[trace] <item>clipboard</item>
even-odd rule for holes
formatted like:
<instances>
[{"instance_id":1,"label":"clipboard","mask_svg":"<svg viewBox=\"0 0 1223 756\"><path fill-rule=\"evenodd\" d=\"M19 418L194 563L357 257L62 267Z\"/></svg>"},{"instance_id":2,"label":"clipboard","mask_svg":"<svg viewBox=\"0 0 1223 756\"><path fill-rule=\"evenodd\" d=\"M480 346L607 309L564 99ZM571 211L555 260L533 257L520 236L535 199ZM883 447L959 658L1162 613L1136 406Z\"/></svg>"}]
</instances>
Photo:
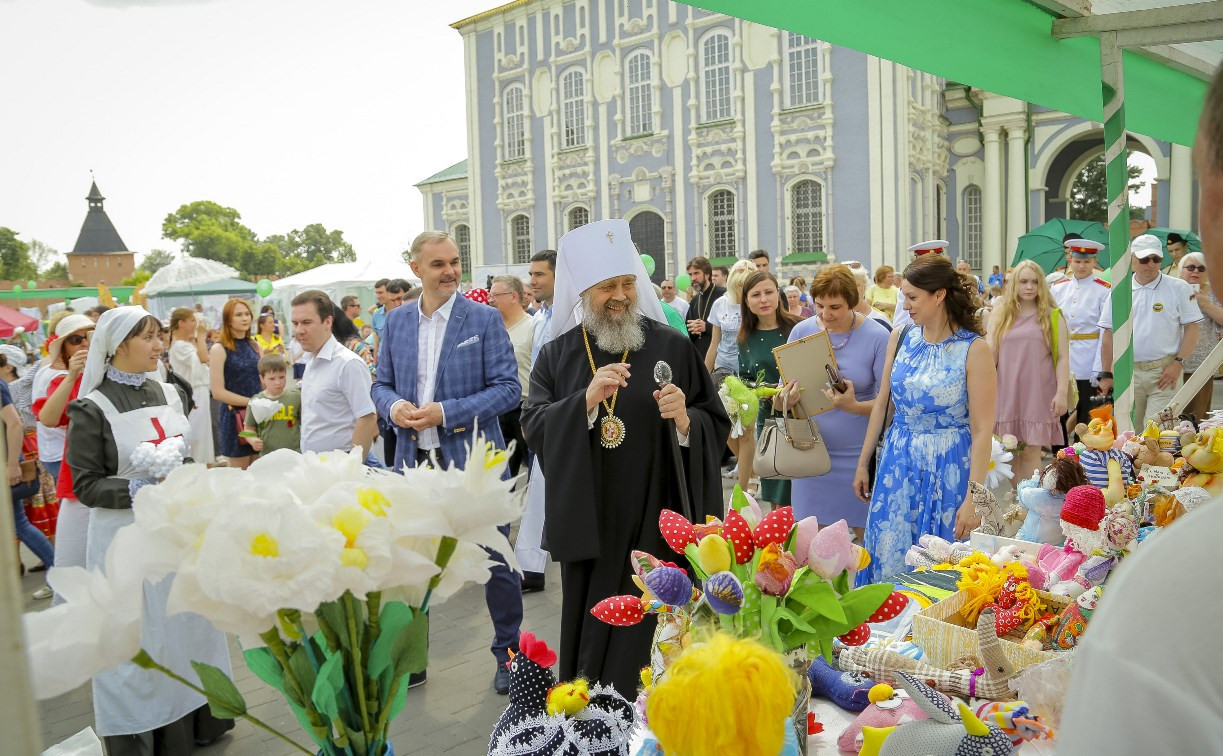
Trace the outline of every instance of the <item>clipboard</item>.
<instances>
[{"instance_id":1,"label":"clipboard","mask_svg":"<svg viewBox=\"0 0 1223 756\"><path fill-rule=\"evenodd\" d=\"M833 409L831 401L822 393L828 382L828 377L825 365L838 368L834 352L827 332L822 331L775 348L773 353L783 384L796 380L800 388L800 400L796 408L800 414L813 417Z\"/></svg>"}]
</instances>

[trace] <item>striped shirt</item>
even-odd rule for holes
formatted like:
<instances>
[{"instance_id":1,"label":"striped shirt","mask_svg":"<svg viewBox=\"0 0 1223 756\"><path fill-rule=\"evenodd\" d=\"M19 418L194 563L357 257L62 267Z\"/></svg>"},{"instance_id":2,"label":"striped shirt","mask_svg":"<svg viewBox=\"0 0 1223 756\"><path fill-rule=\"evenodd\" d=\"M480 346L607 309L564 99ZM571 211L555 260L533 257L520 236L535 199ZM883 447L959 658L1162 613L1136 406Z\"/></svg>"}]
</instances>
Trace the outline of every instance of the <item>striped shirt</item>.
<instances>
[{"instance_id":1,"label":"striped shirt","mask_svg":"<svg viewBox=\"0 0 1223 756\"><path fill-rule=\"evenodd\" d=\"M1110 449L1105 451L1088 449L1079 453L1079 458L1091 485L1100 488L1108 487L1108 478L1107 463L1110 458L1118 460L1121 466L1123 484L1129 483L1133 478L1132 458L1120 450Z\"/></svg>"}]
</instances>

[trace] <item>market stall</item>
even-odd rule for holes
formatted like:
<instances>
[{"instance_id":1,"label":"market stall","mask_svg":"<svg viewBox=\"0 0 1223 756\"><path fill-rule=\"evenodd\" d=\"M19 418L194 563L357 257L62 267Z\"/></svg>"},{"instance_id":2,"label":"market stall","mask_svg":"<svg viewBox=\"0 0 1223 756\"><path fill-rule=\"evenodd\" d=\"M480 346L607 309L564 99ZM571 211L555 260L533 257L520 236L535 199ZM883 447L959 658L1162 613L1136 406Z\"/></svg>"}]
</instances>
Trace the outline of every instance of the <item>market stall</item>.
<instances>
[{"instance_id":1,"label":"market stall","mask_svg":"<svg viewBox=\"0 0 1223 756\"><path fill-rule=\"evenodd\" d=\"M288 305L293 297L305 290L316 289L324 291L337 303L346 295L355 295L360 298L363 308L373 303L374 284L381 279L403 278L416 286L421 283L406 262L396 260L390 261L360 260L350 263L337 263L320 266L274 282L274 290L271 297L278 311L287 311Z\"/></svg>"}]
</instances>

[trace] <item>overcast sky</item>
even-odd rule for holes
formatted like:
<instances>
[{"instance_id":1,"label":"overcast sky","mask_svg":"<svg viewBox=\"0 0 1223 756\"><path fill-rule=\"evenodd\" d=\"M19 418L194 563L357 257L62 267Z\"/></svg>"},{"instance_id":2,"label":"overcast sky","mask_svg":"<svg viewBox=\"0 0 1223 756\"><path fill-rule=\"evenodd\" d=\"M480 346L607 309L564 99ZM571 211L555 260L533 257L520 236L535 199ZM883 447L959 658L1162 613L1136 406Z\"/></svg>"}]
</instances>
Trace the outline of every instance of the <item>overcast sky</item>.
<instances>
[{"instance_id":1,"label":"overcast sky","mask_svg":"<svg viewBox=\"0 0 1223 756\"><path fill-rule=\"evenodd\" d=\"M70 252L84 217L91 169L106 200L106 209L130 250L177 247L160 236L163 217L188 201L209 200L238 209L244 222L262 237L317 222L342 231L361 257L396 257L422 227L421 195L413 184L466 157L466 135L462 40L448 24L499 4L496 0L349 0L0 0L0 81L2 166L0 225Z\"/></svg>"}]
</instances>

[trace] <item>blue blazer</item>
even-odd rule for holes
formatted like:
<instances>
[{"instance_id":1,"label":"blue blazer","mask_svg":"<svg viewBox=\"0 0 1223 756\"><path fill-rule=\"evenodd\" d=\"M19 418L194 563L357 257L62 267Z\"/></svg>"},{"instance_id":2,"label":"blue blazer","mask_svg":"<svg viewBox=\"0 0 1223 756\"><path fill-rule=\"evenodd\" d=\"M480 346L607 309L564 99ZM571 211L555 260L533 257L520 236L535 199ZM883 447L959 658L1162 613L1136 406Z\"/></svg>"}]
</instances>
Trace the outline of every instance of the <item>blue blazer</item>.
<instances>
[{"instance_id":1,"label":"blue blazer","mask_svg":"<svg viewBox=\"0 0 1223 756\"><path fill-rule=\"evenodd\" d=\"M466 461L467 446L473 444L475 431L499 448L506 446L497 418L519 406L521 393L513 347L498 310L457 295L446 327L439 359L434 400L442 405L445 421L437 429L443 457L451 464L463 467ZM390 422L390 408L401 398L419 406L417 394L419 304L417 300L394 309L387 316L379 354L377 376L372 388L372 397L378 413L397 432L396 467L402 462L408 467L415 466L419 433L413 429L399 427Z\"/></svg>"}]
</instances>

